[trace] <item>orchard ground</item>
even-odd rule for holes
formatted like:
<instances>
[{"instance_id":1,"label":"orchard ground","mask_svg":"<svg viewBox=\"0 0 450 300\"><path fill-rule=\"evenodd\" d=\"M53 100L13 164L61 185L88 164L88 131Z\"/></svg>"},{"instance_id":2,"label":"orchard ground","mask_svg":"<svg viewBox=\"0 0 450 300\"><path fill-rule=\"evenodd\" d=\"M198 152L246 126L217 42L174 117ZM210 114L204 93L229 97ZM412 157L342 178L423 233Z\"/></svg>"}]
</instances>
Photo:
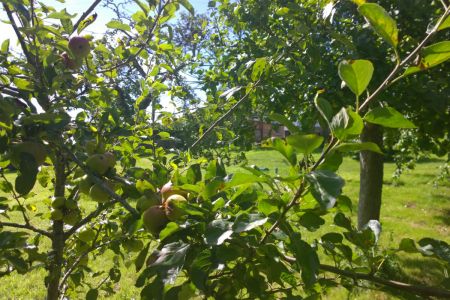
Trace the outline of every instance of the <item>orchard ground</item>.
<instances>
[{"instance_id":1,"label":"orchard ground","mask_svg":"<svg viewBox=\"0 0 450 300\"><path fill-rule=\"evenodd\" d=\"M436 186L434 182L439 172L439 168L445 160L435 158L417 163L415 170L407 172L402 175L398 184L394 184L392 177L395 167L394 163L385 163L385 169L381 218L383 230L380 240L381 248L389 248L396 247L400 239L408 237L417 240L426 236L450 242L450 182L439 182ZM395 261L389 263L388 271L393 280L401 280L406 282L430 285L436 285L444 279L444 269L436 260L420 256L403 253L396 257L404 268L400 270L395 267ZM45 269L38 267L34 271L24 276L16 273L0 278L0 299L44 299L46 294L43 282L46 273ZM356 222L357 197L359 189L359 162L347 157L338 172L346 181L343 193L351 198L353 202L352 220ZM267 168L269 173L273 175L277 171L281 175L286 174L288 166L279 153L269 150L260 150L245 153L250 164L254 164L261 168ZM134 266L131 262L127 266L120 262L122 275L119 283L114 288L118 292L107 299L139 299L139 289L135 288L134 284L138 275L135 271ZM32 223L39 227L46 226L50 221L37 217L46 205L44 201L50 195L37 183L34 190L35 196L26 200L32 219ZM114 263L114 253L108 250L104 256L96 258L94 271L88 281L93 287L97 286L104 278L106 274L95 276L97 272L109 270ZM353 299L393 299L394 296L380 292L360 289L349 297ZM347 299L347 292L343 287L330 291L328 299ZM326 232L325 228L332 225L332 216L326 218L326 223L317 231L312 234L305 232L304 237L312 236L319 237L322 231ZM98 204L87 197L83 197L80 205L87 210L91 210ZM72 295L74 299L84 299L88 286L82 286L78 291L80 296ZM11 221L20 221L20 216L17 211L13 216ZM236 167L228 168L229 172L243 171ZM45 239L46 247L50 246L49 239ZM14 174L8 174L8 179L14 179ZM130 253L130 258L134 258L138 253ZM101 298L106 298L106 294L100 294ZM140 162L145 166L147 160Z\"/></svg>"}]
</instances>

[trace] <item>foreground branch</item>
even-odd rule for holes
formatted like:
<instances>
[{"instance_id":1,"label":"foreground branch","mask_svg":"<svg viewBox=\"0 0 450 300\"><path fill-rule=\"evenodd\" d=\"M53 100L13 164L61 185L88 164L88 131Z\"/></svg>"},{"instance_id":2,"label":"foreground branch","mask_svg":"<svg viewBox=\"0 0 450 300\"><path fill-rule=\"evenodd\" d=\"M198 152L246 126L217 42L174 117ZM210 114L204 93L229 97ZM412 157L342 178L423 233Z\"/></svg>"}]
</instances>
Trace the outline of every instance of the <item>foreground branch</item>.
<instances>
[{"instance_id":1,"label":"foreground branch","mask_svg":"<svg viewBox=\"0 0 450 300\"><path fill-rule=\"evenodd\" d=\"M224 114L211 125L192 145L189 149L195 148L195 146L199 144L213 129L236 110L239 105L247 99L250 94L260 82L260 80L257 80L252 86L240 100L236 103Z\"/></svg>"},{"instance_id":2,"label":"foreground branch","mask_svg":"<svg viewBox=\"0 0 450 300\"><path fill-rule=\"evenodd\" d=\"M47 237L51 238L52 236L49 232L39 229L29 224L21 224L6 222L1 222L0 220L0 227L4 226L5 227L9 227L16 228L25 229L38 233Z\"/></svg>"},{"instance_id":3,"label":"foreground branch","mask_svg":"<svg viewBox=\"0 0 450 300\"><path fill-rule=\"evenodd\" d=\"M93 183L99 184L103 191L104 190L112 199L116 200L111 203L113 203L118 202L122 204L122 206L126 209L132 214L139 217L140 215L133 207L129 205L127 201L113 191L103 180L98 177L87 168L70 150L65 147L64 148L73 161L95 182Z\"/></svg>"},{"instance_id":4,"label":"foreground branch","mask_svg":"<svg viewBox=\"0 0 450 300\"><path fill-rule=\"evenodd\" d=\"M320 264L320 269L328 272L355 279L365 280L369 281L385 286L391 287L400 290L408 292L414 294L424 296L429 296L446 298L450 298L450 291L443 289L431 287L418 285L413 285L397 281L383 279L369 274L359 273L346 270L342 270L336 267L328 265Z\"/></svg>"}]
</instances>

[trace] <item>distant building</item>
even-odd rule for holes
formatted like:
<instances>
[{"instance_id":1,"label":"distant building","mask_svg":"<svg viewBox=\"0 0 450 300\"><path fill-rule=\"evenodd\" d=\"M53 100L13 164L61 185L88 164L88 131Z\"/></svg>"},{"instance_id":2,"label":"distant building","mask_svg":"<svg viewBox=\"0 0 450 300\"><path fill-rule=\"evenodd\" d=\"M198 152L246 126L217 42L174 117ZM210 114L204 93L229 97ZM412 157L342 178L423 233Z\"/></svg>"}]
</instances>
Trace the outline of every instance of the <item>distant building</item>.
<instances>
[{"instance_id":1,"label":"distant building","mask_svg":"<svg viewBox=\"0 0 450 300\"><path fill-rule=\"evenodd\" d=\"M289 133L288 129L284 126L275 122L269 123L260 120L254 119L253 122L254 122L255 130L255 141L259 143L260 142L265 139L272 137L284 138L289 135Z\"/></svg>"}]
</instances>

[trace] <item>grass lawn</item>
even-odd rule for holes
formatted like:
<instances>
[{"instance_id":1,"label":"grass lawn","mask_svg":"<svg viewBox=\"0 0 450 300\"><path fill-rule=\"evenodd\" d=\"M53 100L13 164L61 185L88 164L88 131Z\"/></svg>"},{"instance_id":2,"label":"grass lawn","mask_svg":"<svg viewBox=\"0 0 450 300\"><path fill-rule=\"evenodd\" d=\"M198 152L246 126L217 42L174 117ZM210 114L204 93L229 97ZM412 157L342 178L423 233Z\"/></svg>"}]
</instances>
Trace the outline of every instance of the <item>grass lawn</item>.
<instances>
[{"instance_id":1,"label":"grass lawn","mask_svg":"<svg viewBox=\"0 0 450 300\"><path fill-rule=\"evenodd\" d=\"M444 162L438 159L419 163L414 171L402 175L401 184L396 186L392 183L391 176L395 167L392 163L385 163L385 172L381 218L383 231L380 242L383 247L396 247L401 238L408 237L417 240L425 236L443 240L449 243L450 207L450 182L442 183L437 186L433 185L433 180L438 173L438 168ZM0 299L45 299L45 291L43 280L46 274L45 269L37 269L26 275L20 275L15 272L9 276L0 278ZM426 258L419 255L402 255L399 259L401 265L406 266L401 270L405 273L403 278L409 281L431 285L439 283L444 275L444 270L435 260ZM246 154L250 163L262 167L268 168L268 172L272 174L276 172L282 175L287 173L287 164L277 152L268 150L262 151L251 151ZM338 173L347 181L343 192L353 200L355 210L359 186L359 163L347 157ZM133 286L137 276L133 264L129 267L121 265L122 276L120 281L115 287L117 294L107 299L139 299L139 290ZM50 195L37 185L34 191L37 195L27 200L27 204L35 204L37 209L34 215L44 211L45 205L42 201ZM350 299L395 299L395 297L380 292L368 291L363 291L350 295ZM113 252L107 252L104 256L96 258L95 265L97 270L108 270L113 264ZM347 299L348 295L345 289L341 288L332 291L327 298L332 299ZM35 226L44 227L50 226L50 221L35 217L31 220ZM320 236L322 231L326 231L332 223L328 217L326 224L317 232L305 236ZM88 211L95 207L95 203L86 199L81 204ZM14 212L10 221L20 221L20 215ZM103 278L99 277L91 280L94 286ZM85 299L84 293L80 293L78 297L72 299ZM230 173L238 171L237 167L229 168ZM352 218L356 222L356 210L352 214ZM50 246L47 240L44 245ZM130 254L131 258L137 254ZM5 217L0 217L5 222ZM13 179L12 175L8 176Z\"/></svg>"}]
</instances>

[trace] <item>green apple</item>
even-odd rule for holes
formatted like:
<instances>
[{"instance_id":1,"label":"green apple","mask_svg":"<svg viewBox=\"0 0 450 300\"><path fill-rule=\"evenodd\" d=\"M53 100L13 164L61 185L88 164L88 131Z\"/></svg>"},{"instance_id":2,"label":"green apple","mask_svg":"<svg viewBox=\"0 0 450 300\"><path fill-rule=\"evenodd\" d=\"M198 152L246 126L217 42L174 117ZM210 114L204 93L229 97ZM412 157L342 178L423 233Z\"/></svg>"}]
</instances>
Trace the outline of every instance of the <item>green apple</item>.
<instances>
[{"instance_id":1,"label":"green apple","mask_svg":"<svg viewBox=\"0 0 450 300\"><path fill-rule=\"evenodd\" d=\"M90 52L90 45L89 40L83 37L77 36L76 37L72 37L69 41L68 46L71 51L76 58L83 58L87 56Z\"/></svg>"},{"instance_id":2,"label":"green apple","mask_svg":"<svg viewBox=\"0 0 450 300\"><path fill-rule=\"evenodd\" d=\"M152 206L145 211L142 217L143 219L144 227L150 232L155 235L158 235L160 231L164 228L169 221L166 216L163 206Z\"/></svg>"},{"instance_id":3,"label":"green apple","mask_svg":"<svg viewBox=\"0 0 450 300\"><path fill-rule=\"evenodd\" d=\"M107 165L109 166L107 167L114 168L115 164L116 164L116 160L114 154L111 152L106 152L103 154L106 160Z\"/></svg>"},{"instance_id":4,"label":"green apple","mask_svg":"<svg viewBox=\"0 0 450 300\"><path fill-rule=\"evenodd\" d=\"M180 195L187 196L187 193L184 191L178 188L175 188L172 183L171 181L170 181L161 187L160 192L162 196L163 202L166 201L167 198L174 194L178 194Z\"/></svg>"},{"instance_id":5,"label":"green apple","mask_svg":"<svg viewBox=\"0 0 450 300\"><path fill-rule=\"evenodd\" d=\"M93 184L94 184L92 180L86 175L80 180L80 181L78 185L79 189L80 192L85 194L89 194L89 192Z\"/></svg>"},{"instance_id":6,"label":"green apple","mask_svg":"<svg viewBox=\"0 0 450 300\"><path fill-rule=\"evenodd\" d=\"M87 160L86 159L86 164L90 170L100 175L104 175L108 170L110 167L111 159L106 156L103 154L94 154L90 156L89 156Z\"/></svg>"},{"instance_id":7,"label":"green apple","mask_svg":"<svg viewBox=\"0 0 450 300\"><path fill-rule=\"evenodd\" d=\"M55 221L58 221L63 219L63 212L59 209L53 209L51 212L50 218Z\"/></svg>"},{"instance_id":8,"label":"green apple","mask_svg":"<svg viewBox=\"0 0 450 300\"><path fill-rule=\"evenodd\" d=\"M94 240L96 235L95 231L93 229L87 228L89 229L84 229L84 230L79 232L78 237L80 240L86 243L88 243Z\"/></svg>"},{"instance_id":9,"label":"green apple","mask_svg":"<svg viewBox=\"0 0 450 300\"><path fill-rule=\"evenodd\" d=\"M70 210L73 210L78 208L78 204L77 201L76 201L72 199L67 199L65 202L65 207Z\"/></svg>"},{"instance_id":10,"label":"green apple","mask_svg":"<svg viewBox=\"0 0 450 300\"><path fill-rule=\"evenodd\" d=\"M183 204L187 202L186 198L181 195L175 194L173 194L167 198L164 204L164 207L166 215L169 220L174 221L181 219L182 217L186 215L186 213L182 207Z\"/></svg>"},{"instance_id":11,"label":"green apple","mask_svg":"<svg viewBox=\"0 0 450 300\"><path fill-rule=\"evenodd\" d=\"M144 195L137 199L136 208L141 213L148 209L150 207L161 204L160 201L159 197L154 193L150 194Z\"/></svg>"},{"instance_id":12,"label":"green apple","mask_svg":"<svg viewBox=\"0 0 450 300\"><path fill-rule=\"evenodd\" d=\"M51 204L52 208L57 209L61 208L65 206L65 198L63 197L54 197L52 198L52 202Z\"/></svg>"},{"instance_id":13,"label":"green apple","mask_svg":"<svg viewBox=\"0 0 450 300\"><path fill-rule=\"evenodd\" d=\"M102 142L98 143L96 139L92 139L87 141L85 146L86 148L86 153L90 155L97 154L102 154L105 152L105 148L103 143Z\"/></svg>"},{"instance_id":14,"label":"green apple","mask_svg":"<svg viewBox=\"0 0 450 300\"><path fill-rule=\"evenodd\" d=\"M109 194L105 191L103 189L100 184L94 184L91 188L89 194L90 197L95 201L102 203L108 202L110 199L110 198Z\"/></svg>"},{"instance_id":15,"label":"green apple","mask_svg":"<svg viewBox=\"0 0 450 300\"><path fill-rule=\"evenodd\" d=\"M63 220L66 224L73 226L78 223L81 219L81 214L79 210L70 210L64 215Z\"/></svg>"}]
</instances>

